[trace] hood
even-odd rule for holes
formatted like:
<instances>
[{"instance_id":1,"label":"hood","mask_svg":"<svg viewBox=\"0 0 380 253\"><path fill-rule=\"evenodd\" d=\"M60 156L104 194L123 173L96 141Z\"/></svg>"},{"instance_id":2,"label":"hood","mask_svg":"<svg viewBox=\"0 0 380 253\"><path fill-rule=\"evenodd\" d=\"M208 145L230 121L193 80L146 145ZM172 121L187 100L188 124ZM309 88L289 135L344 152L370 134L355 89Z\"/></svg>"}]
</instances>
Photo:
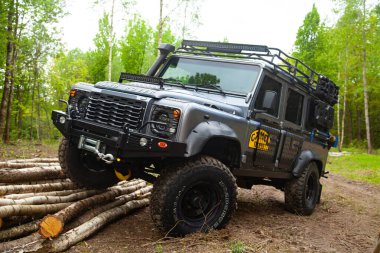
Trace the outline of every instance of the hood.
<instances>
[{"instance_id":1,"label":"hood","mask_svg":"<svg viewBox=\"0 0 380 253\"><path fill-rule=\"evenodd\" d=\"M240 107L229 104L227 104L229 98L221 94L210 96L209 94L197 92L198 91L184 89L180 87L175 87L167 85L160 89L160 86L156 84L151 84L135 82L131 82L127 84L118 83L114 82L98 82L94 87L101 89L106 89L126 93L130 93L138 95L145 96L157 99L170 98L181 100L185 102L192 102L230 113L241 116L243 116L243 111ZM224 103L219 101L225 101Z\"/></svg>"}]
</instances>

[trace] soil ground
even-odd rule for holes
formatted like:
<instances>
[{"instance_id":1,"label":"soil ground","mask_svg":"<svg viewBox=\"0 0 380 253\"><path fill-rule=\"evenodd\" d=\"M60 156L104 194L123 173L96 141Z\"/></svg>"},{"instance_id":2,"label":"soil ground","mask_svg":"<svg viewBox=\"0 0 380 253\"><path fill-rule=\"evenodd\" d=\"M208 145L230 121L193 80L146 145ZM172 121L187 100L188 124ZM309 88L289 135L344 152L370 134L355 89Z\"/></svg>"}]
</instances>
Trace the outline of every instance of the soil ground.
<instances>
[{"instance_id":1,"label":"soil ground","mask_svg":"<svg viewBox=\"0 0 380 253\"><path fill-rule=\"evenodd\" d=\"M71 248L68 252L72 253L77 252L206 252L372 252L375 246L380 229L380 187L360 182L353 182L336 175L330 175L329 179L323 179L323 192L321 202L314 213L307 217L289 213L284 210L284 197L282 192L271 187L265 186L255 186L250 190L239 189L238 209L231 221L225 229L204 234L199 233L181 238L168 238L156 229L150 218L148 208L137 211L122 219L111 224L89 239Z\"/></svg>"},{"instance_id":2,"label":"soil ground","mask_svg":"<svg viewBox=\"0 0 380 253\"><path fill-rule=\"evenodd\" d=\"M104 253L113 252L117 253L138 252L260 252L373 252L380 230L380 186L348 180L338 175L330 175L328 179L322 179L323 189L321 202L311 216L300 216L289 213L284 209L284 193L269 186L254 186L251 190L239 189L238 208L231 221L225 229L211 232L207 234L198 233L181 238L165 238L165 234L157 230L150 218L149 207L135 212L109 225L93 236L71 248L68 253L77 253L95 252ZM57 145L38 145L32 144L22 145L16 144L5 147L0 147L0 160L20 158L43 157L52 157L56 156Z\"/></svg>"}]
</instances>

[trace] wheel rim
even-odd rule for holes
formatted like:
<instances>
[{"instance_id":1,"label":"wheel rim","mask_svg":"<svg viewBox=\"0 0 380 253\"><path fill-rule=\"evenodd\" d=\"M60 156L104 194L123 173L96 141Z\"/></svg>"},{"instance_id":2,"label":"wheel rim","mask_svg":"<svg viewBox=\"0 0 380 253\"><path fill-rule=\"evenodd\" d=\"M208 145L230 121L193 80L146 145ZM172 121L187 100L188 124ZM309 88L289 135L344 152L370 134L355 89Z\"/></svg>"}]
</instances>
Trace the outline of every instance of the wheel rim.
<instances>
[{"instance_id":1,"label":"wheel rim","mask_svg":"<svg viewBox=\"0 0 380 253\"><path fill-rule=\"evenodd\" d=\"M184 222L193 227L200 227L206 224L206 223L211 224L218 216L221 197L220 188L215 184L204 182L199 182L187 188L182 195L181 203L178 203L179 213Z\"/></svg>"},{"instance_id":2,"label":"wheel rim","mask_svg":"<svg viewBox=\"0 0 380 253\"><path fill-rule=\"evenodd\" d=\"M312 173L311 175L310 173L306 186L306 192L305 190L306 198L306 202L310 205L314 205L316 201L317 189L318 185L317 184L316 175Z\"/></svg>"}]
</instances>

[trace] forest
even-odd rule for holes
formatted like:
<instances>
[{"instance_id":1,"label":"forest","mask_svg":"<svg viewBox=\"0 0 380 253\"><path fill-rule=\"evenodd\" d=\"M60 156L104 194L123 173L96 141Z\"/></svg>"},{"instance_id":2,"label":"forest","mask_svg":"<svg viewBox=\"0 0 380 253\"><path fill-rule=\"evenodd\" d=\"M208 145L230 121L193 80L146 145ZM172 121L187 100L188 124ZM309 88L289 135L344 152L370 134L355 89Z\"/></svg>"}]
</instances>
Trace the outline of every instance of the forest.
<instances>
[{"instance_id":1,"label":"forest","mask_svg":"<svg viewBox=\"0 0 380 253\"><path fill-rule=\"evenodd\" d=\"M67 13L64 1L54 0L0 0L0 135L3 143L10 143L20 140L38 142L60 139L60 134L53 126L49 116L54 109L64 109L65 105L58 102L59 99L67 99L70 88L74 83L81 82L94 83L105 80L117 81L122 70L132 73L145 73L157 56L157 45L162 42L178 45L183 38L203 39L196 37L196 26L200 24L199 8L201 8L201 0L178 0L166 5L160 0L159 19L154 27L137 13L130 11L136 2L128 0L94 1L94 5L101 7L112 5L111 10L104 13L98 24L98 31L93 40L95 48L85 51L75 49L68 51L64 46L57 24ZM334 0L336 20L331 24L326 24L321 18L316 5L306 14L302 26L299 27L291 54L335 81L340 88L340 96L336 111L333 133L339 136L339 150L349 147L365 149L369 153L373 153L380 148L380 112L380 68L380 4L370 4L364 0ZM116 35L114 31L114 7L116 3L129 13L125 25L124 34ZM245 44L256 44L253 40Z\"/></svg>"}]
</instances>

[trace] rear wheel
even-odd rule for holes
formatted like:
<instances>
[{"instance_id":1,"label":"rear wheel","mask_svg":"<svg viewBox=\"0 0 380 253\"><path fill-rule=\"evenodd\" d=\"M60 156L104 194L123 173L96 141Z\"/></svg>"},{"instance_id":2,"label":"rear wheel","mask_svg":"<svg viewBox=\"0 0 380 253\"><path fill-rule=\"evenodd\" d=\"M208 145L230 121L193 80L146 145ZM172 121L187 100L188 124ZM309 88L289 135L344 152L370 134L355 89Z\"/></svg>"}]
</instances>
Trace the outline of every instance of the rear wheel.
<instances>
[{"instance_id":1,"label":"rear wheel","mask_svg":"<svg viewBox=\"0 0 380 253\"><path fill-rule=\"evenodd\" d=\"M237 188L235 179L227 167L219 161L211 157L205 156L201 156L187 161L183 164L175 168L166 169L156 181L152 193L150 207L152 219L160 229L173 235L183 235L199 231L206 231L223 228L227 224L236 208L236 202Z\"/></svg>"},{"instance_id":2,"label":"rear wheel","mask_svg":"<svg viewBox=\"0 0 380 253\"><path fill-rule=\"evenodd\" d=\"M113 166L106 164L102 161L98 160L93 154L80 150L72 143L67 139L65 138L61 140L59 148L59 161L62 168L66 174L73 182L77 184L81 187L94 188L100 188L98 189L106 188L115 184L119 181L114 171Z\"/></svg>"},{"instance_id":3,"label":"rear wheel","mask_svg":"<svg viewBox=\"0 0 380 253\"><path fill-rule=\"evenodd\" d=\"M301 176L292 180L285 185L285 203L286 209L292 212L303 215L308 215L312 214L314 210L319 199L321 186L319 181L320 175L316 164L313 162L308 164Z\"/></svg>"}]
</instances>

